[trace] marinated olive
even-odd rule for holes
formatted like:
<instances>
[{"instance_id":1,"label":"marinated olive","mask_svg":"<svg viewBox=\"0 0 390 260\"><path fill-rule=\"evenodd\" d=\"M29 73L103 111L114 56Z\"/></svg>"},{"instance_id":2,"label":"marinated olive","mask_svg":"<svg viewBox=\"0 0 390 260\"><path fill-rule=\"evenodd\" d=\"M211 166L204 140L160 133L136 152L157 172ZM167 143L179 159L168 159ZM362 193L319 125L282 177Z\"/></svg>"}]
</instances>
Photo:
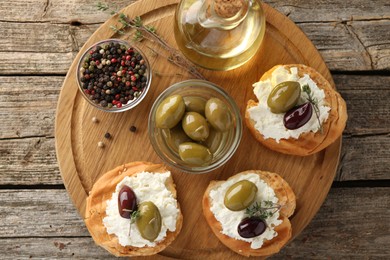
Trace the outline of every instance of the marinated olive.
<instances>
[{"instance_id":1,"label":"marinated olive","mask_svg":"<svg viewBox=\"0 0 390 260\"><path fill-rule=\"evenodd\" d=\"M191 141L191 139L187 136L182 128L181 124L178 124L178 125L171 129L162 129L162 134L169 148L173 150L174 152L178 153L179 145L182 143Z\"/></svg>"},{"instance_id":2,"label":"marinated olive","mask_svg":"<svg viewBox=\"0 0 390 260\"><path fill-rule=\"evenodd\" d=\"M186 142L179 145L179 155L181 159L185 162L194 166L204 166L209 165L212 159L212 155L208 148L202 145L196 143L190 142Z\"/></svg>"},{"instance_id":3,"label":"marinated olive","mask_svg":"<svg viewBox=\"0 0 390 260\"><path fill-rule=\"evenodd\" d=\"M124 218L130 219L131 215L132 212L137 210L137 198L134 192L131 188L127 186L123 186L119 192L118 197L118 206L119 214Z\"/></svg>"},{"instance_id":4,"label":"marinated olive","mask_svg":"<svg viewBox=\"0 0 390 260\"><path fill-rule=\"evenodd\" d=\"M160 213L158 207L154 203L150 201L146 201L139 204L139 215L136 219L136 224L140 233L143 238L148 240L152 242L157 238L161 230L162 221Z\"/></svg>"},{"instance_id":5,"label":"marinated olive","mask_svg":"<svg viewBox=\"0 0 390 260\"><path fill-rule=\"evenodd\" d=\"M247 180L242 180L238 182L229 187L225 194L224 201L224 205L229 209L233 211L239 211L244 209L251 205L254 201L256 197L257 190L258 190L256 185L252 182Z\"/></svg>"},{"instance_id":6,"label":"marinated olive","mask_svg":"<svg viewBox=\"0 0 390 260\"><path fill-rule=\"evenodd\" d=\"M292 130L300 128L308 122L312 116L313 109L311 103L307 102L299 106L293 108L287 112L284 116L283 120L284 126L288 129Z\"/></svg>"},{"instance_id":7,"label":"marinated olive","mask_svg":"<svg viewBox=\"0 0 390 260\"><path fill-rule=\"evenodd\" d=\"M156 123L156 127L161 128L172 128L179 123L183 116L185 112L185 105L182 96L178 95L174 95L166 98L159 104L156 111L156 115L155 119Z\"/></svg>"},{"instance_id":8,"label":"marinated olive","mask_svg":"<svg viewBox=\"0 0 390 260\"><path fill-rule=\"evenodd\" d=\"M182 120L182 127L187 136L196 141L202 141L206 140L209 135L209 128L206 120L203 116L196 112L187 112L184 116Z\"/></svg>"},{"instance_id":9,"label":"marinated olive","mask_svg":"<svg viewBox=\"0 0 390 260\"><path fill-rule=\"evenodd\" d=\"M186 111L189 112L196 112L202 115L206 114L205 113L205 109L206 101L204 98L195 96L185 96L187 97L183 97L185 105Z\"/></svg>"},{"instance_id":10,"label":"marinated olive","mask_svg":"<svg viewBox=\"0 0 390 260\"><path fill-rule=\"evenodd\" d=\"M223 136L223 133L218 131L213 128L210 128L210 132L208 137L203 143L204 145L208 147L210 151L214 154L217 151L221 144Z\"/></svg>"},{"instance_id":11,"label":"marinated olive","mask_svg":"<svg viewBox=\"0 0 390 260\"><path fill-rule=\"evenodd\" d=\"M279 84L275 86L269 95L267 100L267 104L273 113L285 113L296 105L300 97L301 93L301 88L299 83L294 81L287 81Z\"/></svg>"},{"instance_id":12,"label":"marinated olive","mask_svg":"<svg viewBox=\"0 0 390 260\"><path fill-rule=\"evenodd\" d=\"M241 237L246 238L252 238L260 235L263 234L266 228L266 224L265 224L264 220L261 219L257 217L247 217L240 222L237 228L238 233Z\"/></svg>"},{"instance_id":13,"label":"marinated olive","mask_svg":"<svg viewBox=\"0 0 390 260\"><path fill-rule=\"evenodd\" d=\"M224 102L217 98L212 98L207 101L205 109L205 114L206 118L213 128L217 129L219 131L223 132L228 130L232 127L233 123L231 114L230 113L228 108Z\"/></svg>"}]
</instances>

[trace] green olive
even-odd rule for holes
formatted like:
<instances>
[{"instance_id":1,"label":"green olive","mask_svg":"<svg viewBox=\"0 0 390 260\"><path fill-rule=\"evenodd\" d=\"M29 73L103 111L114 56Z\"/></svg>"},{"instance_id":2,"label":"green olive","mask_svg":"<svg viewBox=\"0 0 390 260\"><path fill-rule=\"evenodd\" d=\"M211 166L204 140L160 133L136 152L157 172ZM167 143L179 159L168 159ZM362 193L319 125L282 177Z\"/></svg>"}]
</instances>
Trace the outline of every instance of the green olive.
<instances>
[{"instance_id":1,"label":"green olive","mask_svg":"<svg viewBox=\"0 0 390 260\"><path fill-rule=\"evenodd\" d=\"M209 135L209 128L206 120L203 116L196 112L187 112L184 116L182 120L182 127L185 133L193 140L198 141L202 141L206 140Z\"/></svg>"},{"instance_id":2,"label":"green olive","mask_svg":"<svg viewBox=\"0 0 390 260\"><path fill-rule=\"evenodd\" d=\"M223 133L214 129L215 128L210 128L210 132L208 138L202 143L209 148L209 149L214 155L220 146L222 141Z\"/></svg>"},{"instance_id":3,"label":"green olive","mask_svg":"<svg viewBox=\"0 0 390 260\"><path fill-rule=\"evenodd\" d=\"M185 96L187 97L183 97L185 105L186 111L189 112L196 112L202 115L206 114L205 113L205 109L206 101L204 98L195 96Z\"/></svg>"},{"instance_id":4,"label":"green olive","mask_svg":"<svg viewBox=\"0 0 390 260\"><path fill-rule=\"evenodd\" d=\"M208 148L202 145L192 142L186 142L179 145L179 155L181 159L185 162L194 166L205 166L209 165L212 159L212 155Z\"/></svg>"},{"instance_id":5,"label":"green olive","mask_svg":"<svg viewBox=\"0 0 390 260\"><path fill-rule=\"evenodd\" d=\"M258 190L257 186L252 182L247 180L242 180L238 182L229 187L225 194L224 201L224 205L229 209L233 211L239 211L244 209L251 205L255 200L256 198L256 194Z\"/></svg>"},{"instance_id":6,"label":"green olive","mask_svg":"<svg viewBox=\"0 0 390 260\"><path fill-rule=\"evenodd\" d=\"M178 153L179 145L182 143L191 141L191 139L187 136L182 128L181 124L177 124L174 128L170 129L162 129L162 134L169 148L175 152Z\"/></svg>"},{"instance_id":7,"label":"green olive","mask_svg":"<svg viewBox=\"0 0 390 260\"><path fill-rule=\"evenodd\" d=\"M161 128L172 128L179 123L185 112L185 105L182 96L178 95L173 95L164 99L158 106L156 112L155 120L156 122L156 127Z\"/></svg>"},{"instance_id":8,"label":"green olive","mask_svg":"<svg viewBox=\"0 0 390 260\"><path fill-rule=\"evenodd\" d=\"M153 202L149 201L141 202L138 207L139 215L136 219L136 224L140 233L143 238L148 240L152 242L157 238L161 230L162 221L160 213L158 208Z\"/></svg>"},{"instance_id":9,"label":"green olive","mask_svg":"<svg viewBox=\"0 0 390 260\"><path fill-rule=\"evenodd\" d=\"M301 93L301 88L299 83L295 81L287 81L279 84L274 87L269 95L267 100L267 104L273 113L284 113L288 111L296 105L300 97Z\"/></svg>"},{"instance_id":10,"label":"green olive","mask_svg":"<svg viewBox=\"0 0 390 260\"><path fill-rule=\"evenodd\" d=\"M228 130L232 127L233 123L231 114L228 108L224 102L217 98L212 98L207 101L205 109L205 114L208 121L212 126L214 128L219 131L223 132Z\"/></svg>"}]
</instances>

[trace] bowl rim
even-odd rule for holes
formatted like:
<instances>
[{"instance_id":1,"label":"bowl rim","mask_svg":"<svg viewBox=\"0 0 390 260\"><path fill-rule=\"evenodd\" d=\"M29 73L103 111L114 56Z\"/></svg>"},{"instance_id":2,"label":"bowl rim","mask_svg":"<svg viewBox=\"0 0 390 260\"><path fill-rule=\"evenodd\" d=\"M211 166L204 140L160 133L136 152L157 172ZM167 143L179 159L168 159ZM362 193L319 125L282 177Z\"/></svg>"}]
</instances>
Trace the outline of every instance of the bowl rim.
<instances>
[{"instance_id":1,"label":"bowl rim","mask_svg":"<svg viewBox=\"0 0 390 260\"><path fill-rule=\"evenodd\" d=\"M78 61L76 75L76 79L79 91L80 91L84 99L95 108L105 112L112 113L123 112L131 109L137 106L144 99L148 92L150 88L152 80L152 70L149 61L144 52L137 47L133 45L129 42L125 40L117 38L110 38L108 39L102 40L94 43L85 50L80 57ZM112 108L106 108L99 105L93 102L88 97L84 92L82 87L80 83L80 71L82 62L87 54L94 48L95 48L99 45L106 43L110 43L111 42L115 42L126 45L128 47L134 48L136 51L140 53L145 61L147 69L146 68L147 79L147 83L142 92L140 96L130 102L130 103L123 105L119 108L113 106Z\"/></svg>"},{"instance_id":2,"label":"bowl rim","mask_svg":"<svg viewBox=\"0 0 390 260\"><path fill-rule=\"evenodd\" d=\"M196 174L200 174L209 172L215 170L223 165L230 160L230 158L234 155L240 144L242 138L243 126L240 110L235 101L223 88L212 82L205 80L195 79L191 79L178 82L173 84L160 93L158 97L155 100L149 113L148 122L148 136L154 150L163 162L170 166L187 173ZM229 103L232 108L232 113L235 118L235 129L232 144L233 144L220 159L212 164L205 166L197 166L191 167L178 164L178 163L168 159L161 150L154 137L155 127L153 117L157 109L158 104L166 97L176 90L183 87L188 87L190 86L198 87L199 86L209 88L221 94Z\"/></svg>"}]
</instances>

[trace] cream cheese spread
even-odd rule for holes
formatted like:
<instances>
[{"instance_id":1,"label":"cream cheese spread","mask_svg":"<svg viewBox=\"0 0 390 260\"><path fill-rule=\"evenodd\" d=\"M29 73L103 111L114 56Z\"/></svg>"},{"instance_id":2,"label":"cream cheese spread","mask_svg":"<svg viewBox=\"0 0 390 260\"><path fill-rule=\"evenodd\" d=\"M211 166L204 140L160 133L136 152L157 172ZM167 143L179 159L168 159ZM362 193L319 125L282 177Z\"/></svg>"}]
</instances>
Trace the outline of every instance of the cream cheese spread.
<instances>
[{"instance_id":1,"label":"cream cheese spread","mask_svg":"<svg viewBox=\"0 0 390 260\"><path fill-rule=\"evenodd\" d=\"M244 238L239 235L237 229L240 222L246 217L245 210L239 211L230 211L224 204L224 197L227 190L230 186L242 180L247 180L253 182L258 188L257 196L255 202L270 201L274 203L278 203L278 199L275 194L274 190L255 173L248 173L250 174L241 175L231 178L218 187L215 188L210 191L211 205L211 210L217 220L221 223L222 229L221 233L235 239L245 241L251 243L251 248L256 249L261 248L265 240L270 240L278 235L274 228L282 223L282 220L279 220L279 210L270 217L266 219L267 227L264 233L254 238Z\"/></svg>"},{"instance_id":2,"label":"cream cheese spread","mask_svg":"<svg viewBox=\"0 0 390 260\"><path fill-rule=\"evenodd\" d=\"M318 100L319 118L321 124L326 121L329 115L330 107L326 105L324 91L318 87L314 81L305 73L303 77L299 77L297 67L293 67L289 70L281 66L273 71L271 78L264 81L260 81L254 84L254 93L258 100L258 105L252 107L248 110L250 117L254 122L254 128L262 134L265 139L272 138L276 140L279 144L280 139L287 139L291 138L298 139L300 135L311 131L315 133L319 130L318 122L314 111L309 121L304 125L298 129L292 130L285 128L283 121L284 113L278 114L272 113L267 104L267 100L270 93L273 88L280 83L286 81L295 81L299 82L301 86L308 85L314 98ZM297 105L307 102L307 94L302 91L300 99Z\"/></svg>"},{"instance_id":3,"label":"cream cheese spread","mask_svg":"<svg viewBox=\"0 0 390 260\"><path fill-rule=\"evenodd\" d=\"M133 176L126 176L122 181L117 184L115 192L112 195L111 199L107 200L106 216L103 220L103 223L107 230L108 234L115 234L121 246L126 246L143 247L148 246L152 247L165 238L168 230L172 232L176 231L176 223L179 212L176 199L174 198L172 193L167 188L165 184L171 173L168 171L164 173L159 173L141 172ZM145 201L151 201L157 206L160 212L162 220L161 230L157 238L152 242L143 238L142 237L135 223L131 225L130 236L129 235L130 219L127 219L120 216L118 208L118 196L119 192L124 185L132 188L136 195L138 204Z\"/></svg>"}]
</instances>

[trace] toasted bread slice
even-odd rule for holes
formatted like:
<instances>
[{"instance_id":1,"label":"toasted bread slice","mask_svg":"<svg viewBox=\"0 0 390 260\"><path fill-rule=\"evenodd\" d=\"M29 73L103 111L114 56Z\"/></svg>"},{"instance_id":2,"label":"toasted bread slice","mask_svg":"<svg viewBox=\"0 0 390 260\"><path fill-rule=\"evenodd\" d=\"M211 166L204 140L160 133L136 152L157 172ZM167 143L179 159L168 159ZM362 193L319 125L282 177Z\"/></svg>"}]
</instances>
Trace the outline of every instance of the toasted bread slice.
<instances>
[{"instance_id":1,"label":"toasted bread slice","mask_svg":"<svg viewBox=\"0 0 390 260\"><path fill-rule=\"evenodd\" d=\"M291 238L292 232L291 224L288 218L293 214L296 206L296 198L294 193L290 186L282 177L275 173L256 170L251 170L239 173L229 178L228 180L237 176L255 173L273 189L279 201L278 202L281 206L279 219L284 221L273 229L279 234L271 240L265 240L262 247L258 249L252 249L250 243L230 237L222 233L222 226L210 209L211 207L210 191L222 185L225 181L211 181L203 196L203 213L206 219L206 220L213 232L223 244L238 254L245 256L269 256L278 252L289 240Z\"/></svg>"},{"instance_id":2,"label":"toasted bread slice","mask_svg":"<svg viewBox=\"0 0 390 260\"><path fill-rule=\"evenodd\" d=\"M261 143L268 148L282 153L302 156L306 156L320 151L330 145L340 137L346 125L347 115L346 104L338 92L332 88L329 82L320 74L312 68L301 64L292 64L288 65L279 65L275 66L265 73L260 79L261 82L271 78L272 72L280 66L284 66L287 70L293 67L297 67L299 76L301 77L305 74L309 75L311 79L315 82L320 89L324 90L325 94L325 101L331 109L330 109L328 118L322 125L323 132L317 131L316 133L310 132L301 134L298 139L291 138L287 139L281 139L278 144L273 138L265 139L261 133L255 128L255 122L250 117L249 109L257 105L257 103L253 100L248 100L245 116L245 121L247 126L254 137Z\"/></svg>"},{"instance_id":3,"label":"toasted bread slice","mask_svg":"<svg viewBox=\"0 0 390 260\"><path fill-rule=\"evenodd\" d=\"M163 250L173 242L181 230L183 219L178 203L179 212L176 223L176 229L173 233L167 230L167 234L164 240L157 243L157 245L153 247L140 247L124 246L120 245L116 236L112 234L108 234L102 220L106 217L106 203L111 197L116 188L116 185L126 176L131 176L143 171L157 173L163 173L167 171L165 167L161 164L153 164L149 162L132 162L116 168L104 174L94 185L88 196L86 209L85 220L86 225L90 233L96 244L97 244L116 256L145 256L155 254ZM176 189L172 177L170 177L165 184L168 190L170 190L176 200Z\"/></svg>"}]
</instances>

